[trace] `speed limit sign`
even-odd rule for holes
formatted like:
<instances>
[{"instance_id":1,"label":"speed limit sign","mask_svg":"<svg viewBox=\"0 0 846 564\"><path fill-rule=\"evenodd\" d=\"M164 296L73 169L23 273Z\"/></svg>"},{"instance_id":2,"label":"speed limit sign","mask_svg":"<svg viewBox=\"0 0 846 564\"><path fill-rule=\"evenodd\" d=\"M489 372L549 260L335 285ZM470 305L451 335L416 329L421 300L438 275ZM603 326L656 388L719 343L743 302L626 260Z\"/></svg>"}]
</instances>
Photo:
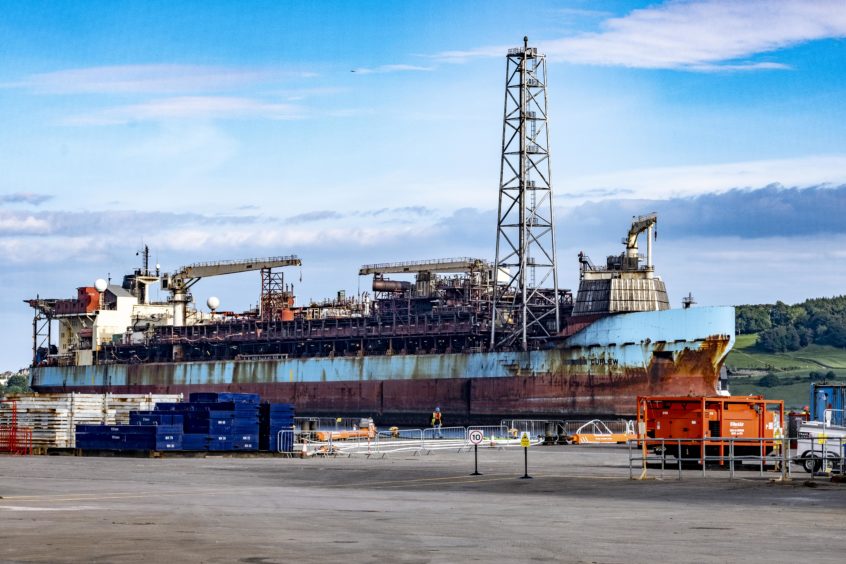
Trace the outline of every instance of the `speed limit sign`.
<instances>
[{"instance_id":1,"label":"speed limit sign","mask_svg":"<svg viewBox=\"0 0 846 564\"><path fill-rule=\"evenodd\" d=\"M469 439L470 443L476 445L480 444L483 440L483 432L480 430L471 430L469 433Z\"/></svg>"}]
</instances>

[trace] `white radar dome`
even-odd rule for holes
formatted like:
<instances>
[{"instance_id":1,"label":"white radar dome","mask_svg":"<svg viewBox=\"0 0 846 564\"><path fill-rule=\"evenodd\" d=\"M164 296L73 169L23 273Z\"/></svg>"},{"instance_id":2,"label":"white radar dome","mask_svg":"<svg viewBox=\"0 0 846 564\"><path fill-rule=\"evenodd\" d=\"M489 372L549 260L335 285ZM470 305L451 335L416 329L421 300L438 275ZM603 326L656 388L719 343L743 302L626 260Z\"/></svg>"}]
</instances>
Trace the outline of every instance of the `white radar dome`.
<instances>
[{"instance_id":1,"label":"white radar dome","mask_svg":"<svg viewBox=\"0 0 846 564\"><path fill-rule=\"evenodd\" d=\"M207 305L210 310L216 310L220 305L220 301L217 297L213 296L207 299Z\"/></svg>"},{"instance_id":2,"label":"white radar dome","mask_svg":"<svg viewBox=\"0 0 846 564\"><path fill-rule=\"evenodd\" d=\"M108 285L107 281L101 278L99 278L95 281L94 286L97 291L101 293L105 291L107 289Z\"/></svg>"}]
</instances>

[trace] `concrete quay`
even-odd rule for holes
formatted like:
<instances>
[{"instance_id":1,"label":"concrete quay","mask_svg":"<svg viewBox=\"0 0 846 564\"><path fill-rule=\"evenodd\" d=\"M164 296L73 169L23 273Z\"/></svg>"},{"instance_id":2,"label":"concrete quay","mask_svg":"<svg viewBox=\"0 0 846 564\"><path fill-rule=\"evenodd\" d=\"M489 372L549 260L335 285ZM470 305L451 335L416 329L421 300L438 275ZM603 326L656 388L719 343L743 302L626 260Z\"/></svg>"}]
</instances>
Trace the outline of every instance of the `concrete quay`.
<instances>
[{"instance_id":1,"label":"concrete quay","mask_svg":"<svg viewBox=\"0 0 846 564\"><path fill-rule=\"evenodd\" d=\"M685 470L683 481L667 471L663 480L630 481L625 447L532 447L529 452L529 480L523 480L523 450L479 450L479 476L473 476L473 453L439 452L422 456L397 456L381 459L351 458L171 458L153 459L56 456L26 457L0 456L0 562L218 562L268 563L299 562L583 562L587 563L672 562L842 562L846 551L846 485L819 480L809 488L806 473L797 470L789 483L775 483L776 473L760 479L757 471L741 471L733 481L726 472Z\"/></svg>"}]
</instances>

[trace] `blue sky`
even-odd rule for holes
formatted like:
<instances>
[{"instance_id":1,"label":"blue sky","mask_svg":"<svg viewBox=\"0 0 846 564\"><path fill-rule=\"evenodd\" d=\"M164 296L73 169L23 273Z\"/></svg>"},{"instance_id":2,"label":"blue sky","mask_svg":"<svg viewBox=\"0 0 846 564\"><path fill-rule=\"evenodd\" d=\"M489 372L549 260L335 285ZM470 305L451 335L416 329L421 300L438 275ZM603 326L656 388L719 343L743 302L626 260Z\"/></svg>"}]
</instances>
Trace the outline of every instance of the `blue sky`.
<instances>
[{"instance_id":1,"label":"blue sky","mask_svg":"<svg viewBox=\"0 0 846 564\"><path fill-rule=\"evenodd\" d=\"M1 2L0 7L0 253L2 273L0 368L17 368L28 361L32 317L21 300L36 296L71 297L77 288L109 273L116 278L136 266L135 251L146 242L166 271L195 261L297 253L304 269L288 273L301 300L368 288L355 274L362 263L469 255L492 259L501 142L505 52L527 36L549 59L550 130L561 284L577 286L577 252L584 249L596 260L617 251L631 214L659 211L656 263L676 304L691 291L701 304L739 304L842 294L846 265L846 11L842 0L757 1L711 2L538 1L518 10L513 2ZM193 291L199 303L217 294L227 310L255 304L260 284L254 274L202 281Z\"/></svg>"}]
</instances>

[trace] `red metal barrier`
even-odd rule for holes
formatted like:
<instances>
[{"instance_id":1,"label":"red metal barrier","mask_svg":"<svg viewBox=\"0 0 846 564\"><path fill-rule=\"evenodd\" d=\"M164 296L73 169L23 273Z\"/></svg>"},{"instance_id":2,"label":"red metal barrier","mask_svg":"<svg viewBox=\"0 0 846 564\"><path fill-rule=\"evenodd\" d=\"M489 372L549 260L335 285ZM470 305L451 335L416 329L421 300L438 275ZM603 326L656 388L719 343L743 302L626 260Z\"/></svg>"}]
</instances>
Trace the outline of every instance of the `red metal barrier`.
<instances>
[{"instance_id":1,"label":"red metal barrier","mask_svg":"<svg viewBox=\"0 0 846 564\"><path fill-rule=\"evenodd\" d=\"M11 411L10 424L0 426L0 452L8 452L12 454L25 455L32 455L32 429L26 428L18 428L17 421L17 406L15 401L1 402L11 404Z\"/></svg>"}]
</instances>

